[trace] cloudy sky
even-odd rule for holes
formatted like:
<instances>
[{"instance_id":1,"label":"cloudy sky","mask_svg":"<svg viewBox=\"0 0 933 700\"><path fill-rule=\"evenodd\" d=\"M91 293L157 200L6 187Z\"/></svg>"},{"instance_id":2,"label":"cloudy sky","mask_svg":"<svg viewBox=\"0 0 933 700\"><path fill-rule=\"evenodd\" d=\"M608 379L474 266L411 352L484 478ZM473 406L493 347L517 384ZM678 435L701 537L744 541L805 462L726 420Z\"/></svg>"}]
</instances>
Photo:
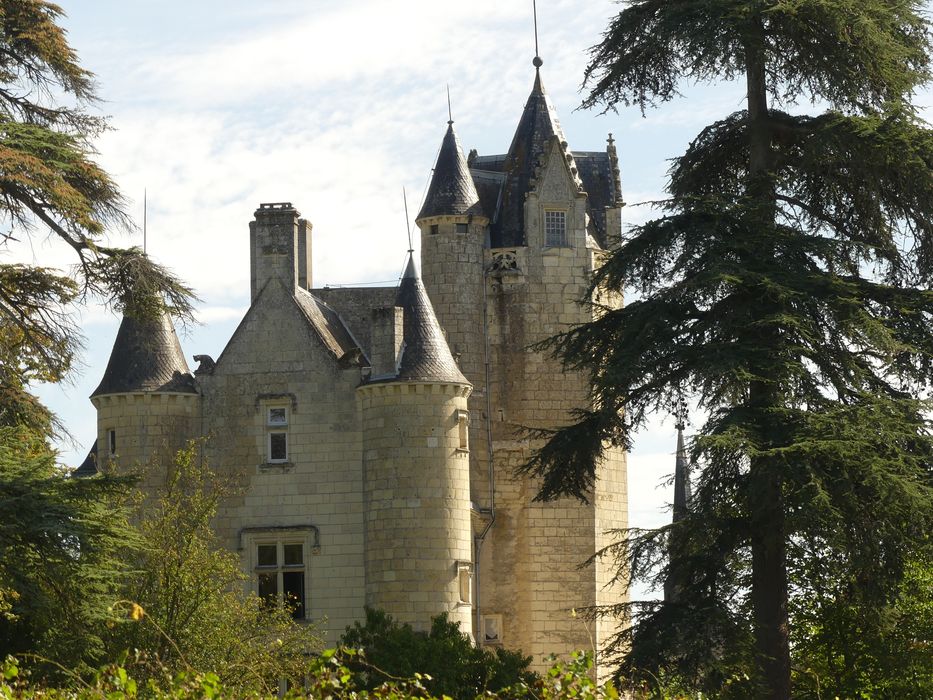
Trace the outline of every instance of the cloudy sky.
<instances>
[{"instance_id":1,"label":"cloudy sky","mask_svg":"<svg viewBox=\"0 0 933 700\"><path fill-rule=\"evenodd\" d=\"M99 141L100 160L121 185L141 226L143 190L148 190L148 251L190 282L200 297L200 325L181 337L185 353L218 355L249 302L248 223L259 202L290 201L313 223L314 286L397 281L407 248L402 189L407 189L412 216L418 210L447 121L447 84L461 143L482 153L505 153L533 80L534 41L531 0L422 1L218 0L59 0L68 16L63 22L84 65L98 75L101 112L110 116L112 130ZM699 89L684 85L685 98L642 116L635 108L607 115L577 110L587 48L597 42L615 6L607 0L540 0L538 10L543 82L558 111L571 149L599 151L612 131L620 153L626 224L645 220L651 208L636 205L662 196L668 159L678 154L704 125L741 107L743 92L733 84ZM95 433L95 413L87 398L102 375L119 319L93 306L82 313L87 348L80 372L69 386L42 388L42 396L61 415L78 443L61 445L64 462L80 463ZM661 484L673 469L674 430L670 419L660 417L638 439L629 467L631 521L646 526L668 519L669 488ZM70 263L67 252L38 236L29 249L8 253L44 265ZM141 233L112 242L141 246Z\"/></svg>"}]
</instances>

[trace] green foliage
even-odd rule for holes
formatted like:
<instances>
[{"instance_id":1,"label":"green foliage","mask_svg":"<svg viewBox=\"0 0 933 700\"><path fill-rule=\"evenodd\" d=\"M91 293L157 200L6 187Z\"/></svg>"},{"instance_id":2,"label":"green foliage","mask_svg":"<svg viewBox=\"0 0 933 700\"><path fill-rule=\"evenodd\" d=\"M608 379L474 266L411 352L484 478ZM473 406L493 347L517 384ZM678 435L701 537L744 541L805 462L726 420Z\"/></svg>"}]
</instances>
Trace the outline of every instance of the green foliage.
<instances>
[{"instance_id":1,"label":"green foliage","mask_svg":"<svg viewBox=\"0 0 933 700\"><path fill-rule=\"evenodd\" d=\"M125 570L125 560L120 555L132 552L138 540L127 521L128 510L123 507L123 495L133 480L106 475L84 480L72 479L55 466L55 460L42 439L22 429L0 428L0 657L9 654L38 653L54 663L70 667L99 662L103 649L102 633L112 617L111 611Z\"/></svg>"},{"instance_id":2,"label":"green foliage","mask_svg":"<svg viewBox=\"0 0 933 700\"><path fill-rule=\"evenodd\" d=\"M870 658L909 658L897 651L902 642L884 630L914 561L929 561L933 515L933 443L929 396L933 365L933 135L909 103L912 92L930 77L930 27L917 0L630 0L610 24L586 71L590 93L584 104L653 106L674 98L681 81L744 78L748 107L707 126L673 165L661 217L630 230L594 279L594 291L634 289L639 295L622 310L596 306L597 318L542 345L592 377L594 406L554 433L523 471L542 479L541 499L590 496L605 444L628 445L648 415L686 395L707 415L690 450L700 473L689 515L659 530L634 531L605 553L621 562L620 575L676 584L676 598L665 603L631 602L608 611L633 620L614 645L628 677L677 679L686 688L732 697L791 697L791 637L802 668L842 676L838 660L855 638L877 646ZM905 669L883 664L855 664L849 654L842 667L866 669L879 689ZM828 105L823 115L803 116L773 106L792 108L799 100ZM928 619L912 638L930 639ZM814 654L837 660L817 663Z\"/></svg>"},{"instance_id":3,"label":"green foliage","mask_svg":"<svg viewBox=\"0 0 933 700\"><path fill-rule=\"evenodd\" d=\"M448 620L446 613L433 618L430 633L415 632L408 624L401 625L383 611L366 608L364 624L357 622L347 629L341 640L341 645L362 651L360 658L349 661L361 687L374 688L388 679L409 678L418 673L425 674L424 685L432 693L462 700L472 698L486 691L497 691L520 682L532 685L537 677L527 669L532 659L516 651L498 648L493 652L474 646L469 637L461 632L458 625Z\"/></svg>"},{"instance_id":4,"label":"green foliage","mask_svg":"<svg viewBox=\"0 0 933 700\"><path fill-rule=\"evenodd\" d=\"M185 671L166 677L160 683L151 678L139 683L132 674L135 659L125 657L100 669L88 679L72 677L71 683L50 687L31 681L28 669L9 656L0 668L0 698L12 700L32 700L37 697L52 700L80 700L141 697L156 700L208 699L233 697L271 699L279 696L272 692L245 692L240 687L225 685L216 674ZM358 677L346 664L356 662L356 651L348 649L336 650L332 649L309 661L302 684L291 685L285 694L284 698L329 698L333 700L402 700L408 698L421 698L425 700L442 700L450 696L437 694L428 687L432 679L424 674L416 673L407 678L390 679L371 688L363 688L358 683ZM592 679L593 659L584 653L577 653L567 662L555 661L549 672L529 685L522 682L495 692L488 691L476 696L506 700L617 700L620 696L618 689L609 683L601 687Z\"/></svg>"},{"instance_id":5,"label":"green foliage","mask_svg":"<svg viewBox=\"0 0 933 700\"><path fill-rule=\"evenodd\" d=\"M167 468L152 464L150 476L165 480L155 496L141 502L139 517L143 546L140 556L130 561L133 570L122 593L124 600L118 609L125 613L121 622L112 628L108 644L111 659L125 649L137 649L144 655L138 660L151 662L145 674L167 678L181 671L205 673L212 670L226 687L240 693L273 691L281 678L300 678L311 657L323 647L314 626L293 620L287 609L268 609L256 595L246 592L246 579L239 566L238 556L223 547L210 524L222 499L236 491L208 467L200 457L200 444L192 441Z\"/></svg>"},{"instance_id":6,"label":"green foliage","mask_svg":"<svg viewBox=\"0 0 933 700\"><path fill-rule=\"evenodd\" d=\"M893 698L919 700L933 696L933 597L933 562L912 560L908 562L896 595L889 604L880 608L862 603L858 589L848 581L828 578L807 597L795 599L795 663L800 697Z\"/></svg>"}]
</instances>

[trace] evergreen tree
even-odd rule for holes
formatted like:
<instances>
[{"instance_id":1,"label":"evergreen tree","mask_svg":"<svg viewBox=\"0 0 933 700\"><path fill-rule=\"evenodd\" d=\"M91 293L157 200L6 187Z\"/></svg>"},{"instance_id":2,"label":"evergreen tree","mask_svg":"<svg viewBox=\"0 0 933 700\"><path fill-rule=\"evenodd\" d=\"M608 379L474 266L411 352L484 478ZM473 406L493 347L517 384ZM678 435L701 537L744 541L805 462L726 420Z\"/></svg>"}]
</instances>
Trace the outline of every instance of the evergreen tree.
<instances>
[{"instance_id":1,"label":"evergreen tree","mask_svg":"<svg viewBox=\"0 0 933 700\"><path fill-rule=\"evenodd\" d=\"M930 27L917 0L629 0L591 52L585 106L638 105L642 110L673 99L682 81L743 80L748 89L745 108L705 128L672 166L663 216L631 230L595 278L594 289L634 289L640 296L621 310L604 309L599 317L546 343L570 366L590 370L596 407L555 432L523 471L542 477L542 500L568 493L585 499L596 478L603 444L627 444L649 412L668 406L683 391L708 415L691 449L700 470L691 513L676 524L654 531L633 533L612 551L633 575L678 582L677 602L623 606L634 622L618 641L628 669L678 675L694 687L734 688L737 695L787 699L791 694L791 603L809 597L824 576L836 577L864 610L880 610L896 596L909 558L929 545L933 504L929 390L933 369L933 139L909 99L929 77ZM803 101L826 107L814 117L793 111Z\"/></svg>"},{"instance_id":2,"label":"evergreen tree","mask_svg":"<svg viewBox=\"0 0 933 700\"><path fill-rule=\"evenodd\" d=\"M72 668L84 663L100 664L106 624L113 618L111 607L117 598L118 584L127 566L127 555L140 540L127 522L128 510L122 506L131 479L103 475L90 479L73 479L59 469L44 440L26 430L0 427L0 656L27 654L40 655L39 667L46 671L56 671L44 665L46 661Z\"/></svg>"},{"instance_id":3,"label":"evergreen tree","mask_svg":"<svg viewBox=\"0 0 933 700\"><path fill-rule=\"evenodd\" d=\"M0 245L23 240L37 234L49 234L74 251L76 267L72 275L36 266L0 264L0 418L6 426L25 422L32 427L51 428L50 417L27 391L28 380L59 381L67 375L80 344L80 334L71 319L69 303L91 296L121 308L131 303L131 313L152 313L164 304L182 318L191 317L190 290L139 250L105 246L106 230L130 228L122 196L110 176L94 161L93 141L106 127L105 120L88 112L96 100L93 76L80 65L58 22L63 13L59 7L45 0L0 0L0 222Z\"/></svg>"}]
</instances>

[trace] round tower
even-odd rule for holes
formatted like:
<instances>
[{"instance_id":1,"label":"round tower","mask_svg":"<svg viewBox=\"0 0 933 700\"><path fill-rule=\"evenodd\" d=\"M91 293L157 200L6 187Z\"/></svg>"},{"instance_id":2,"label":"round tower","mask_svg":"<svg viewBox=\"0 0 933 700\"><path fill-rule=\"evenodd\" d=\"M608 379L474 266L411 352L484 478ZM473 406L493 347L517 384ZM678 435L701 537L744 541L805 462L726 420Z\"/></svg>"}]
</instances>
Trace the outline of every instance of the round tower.
<instances>
[{"instance_id":1,"label":"round tower","mask_svg":"<svg viewBox=\"0 0 933 700\"><path fill-rule=\"evenodd\" d=\"M432 617L444 612L466 632L471 632L471 558L472 536L470 514L468 421L467 400L472 388L455 363L433 311L431 303L410 259L393 308L375 310L373 328L373 371L370 379L358 388L362 420L364 481L366 605L382 609L416 629L427 629Z\"/></svg>"},{"instance_id":2,"label":"round tower","mask_svg":"<svg viewBox=\"0 0 933 700\"><path fill-rule=\"evenodd\" d=\"M125 471L158 460L164 469L144 474L142 489L151 489L160 485L175 453L186 441L199 435L199 398L194 379L190 373L173 326L167 314L163 313L155 319L138 319L126 314L121 323L103 379L90 397L98 413L97 468L114 467Z\"/></svg>"}]
</instances>

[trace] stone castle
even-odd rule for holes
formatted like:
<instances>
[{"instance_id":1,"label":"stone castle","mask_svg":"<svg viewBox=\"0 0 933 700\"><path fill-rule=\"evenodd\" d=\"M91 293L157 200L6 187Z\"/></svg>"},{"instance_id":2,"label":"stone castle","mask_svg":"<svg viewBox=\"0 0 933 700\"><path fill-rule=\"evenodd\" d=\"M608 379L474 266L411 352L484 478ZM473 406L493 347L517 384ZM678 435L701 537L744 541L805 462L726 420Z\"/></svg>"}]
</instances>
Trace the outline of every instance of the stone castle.
<instances>
[{"instance_id":1,"label":"stone castle","mask_svg":"<svg viewBox=\"0 0 933 700\"><path fill-rule=\"evenodd\" d=\"M109 464L170 463L170 455L190 438L207 437L203 452L213 469L239 479L243 492L223 504L215 529L229 549L237 551L258 595L290 599L296 618L320 620L331 642L370 605L422 630L442 611L482 643L517 647L535 657L598 645L616 630L612 621L583 622L573 610L623 600L622 587L608 585L614 573L611 562L581 565L612 538L606 531L627 526L626 462L622 451L611 451L590 501L535 502L536 482L513 475L539 445L520 428L554 427L590 401L587 378L529 346L592 317L593 310L580 304L603 253L620 243L622 198L617 158L611 135L605 152L571 151L539 76L541 61L536 58L534 83L507 154L464 156L450 121L417 222L421 235L421 266L411 259L397 288L312 288L312 227L290 203L260 204L250 225L251 306L218 359L197 355L198 368L191 374L171 323L123 318L103 380L91 396L99 420L96 446L78 472L85 475ZM156 489L159 474L150 474L143 487Z\"/></svg>"}]
</instances>

